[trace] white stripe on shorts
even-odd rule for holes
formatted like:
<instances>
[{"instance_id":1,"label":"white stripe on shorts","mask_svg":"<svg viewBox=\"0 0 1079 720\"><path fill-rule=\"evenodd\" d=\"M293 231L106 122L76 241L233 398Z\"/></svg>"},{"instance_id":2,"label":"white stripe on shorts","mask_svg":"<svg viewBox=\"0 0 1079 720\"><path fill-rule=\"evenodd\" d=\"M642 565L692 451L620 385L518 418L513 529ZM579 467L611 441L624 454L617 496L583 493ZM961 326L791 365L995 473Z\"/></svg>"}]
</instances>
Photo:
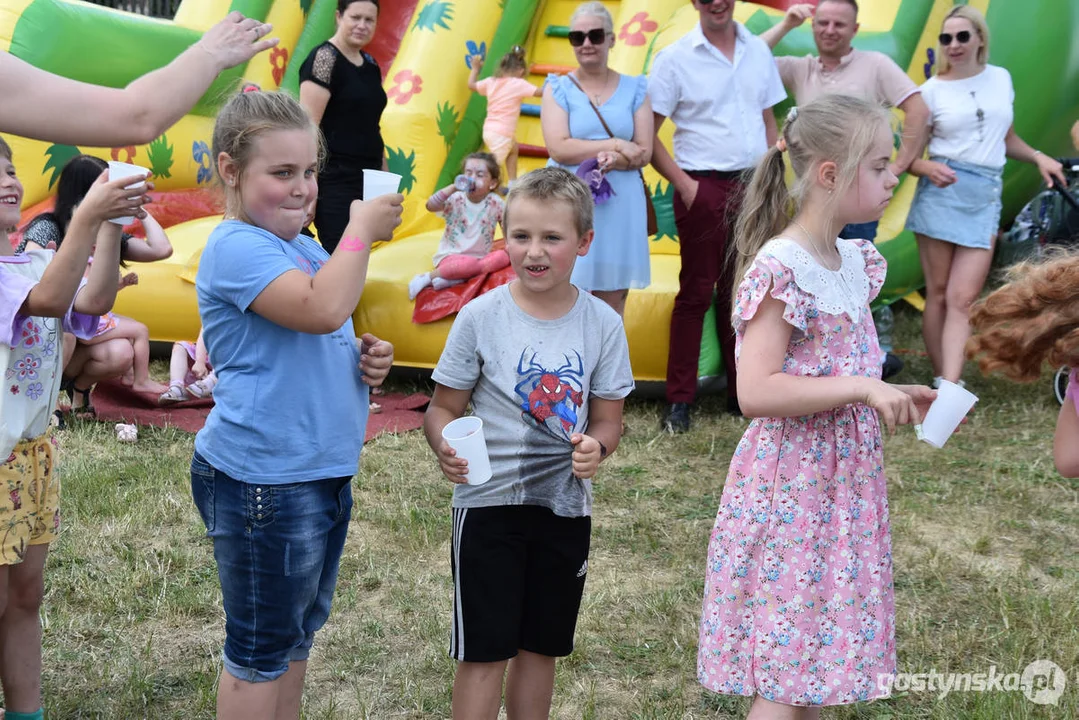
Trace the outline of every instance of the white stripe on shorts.
<instances>
[{"instance_id":1,"label":"white stripe on shorts","mask_svg":"<svg viewBox=\"0 0 1079 720\"><path fill-rule=\"evenodd\" d=\"M450 653L451 657L459 661L463 661L465 652L464 641L463 614L461 594L460 545L463 528L468 508L453 508L453 527L452 550L454 562L454 594L453 627L451 631L451 642Z\"/></svg>"}]
</instances>

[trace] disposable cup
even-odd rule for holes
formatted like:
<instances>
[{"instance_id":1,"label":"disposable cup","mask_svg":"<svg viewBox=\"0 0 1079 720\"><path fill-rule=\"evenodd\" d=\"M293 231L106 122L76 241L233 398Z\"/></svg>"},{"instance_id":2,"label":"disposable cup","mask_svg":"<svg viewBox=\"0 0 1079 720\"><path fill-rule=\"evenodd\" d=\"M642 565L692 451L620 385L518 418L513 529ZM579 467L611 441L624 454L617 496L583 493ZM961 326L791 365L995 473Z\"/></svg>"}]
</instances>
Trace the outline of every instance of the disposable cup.
<instances>
[{"instance_id":1,"label":"disposable cup","mask_svg":"<svg viewBox=\"0 0 1079 720\"><path fill-rule=\"evenodd\" d=\"M150 173L149 169L132 164L115 161L109 161L108 165L110 181L138 175L145 179ZM133 222L136 218L132 217L111 218L110 222L123 226ZM126 187L134 187L142 183L136 182Z\"/></svg>"},{"instance_id":2,"label":"disposable cup","mask_svg":"<svg viewBox=\"0 0 1079 720\"><path fill-rule=\"evenodd\" d=\"M363 169L363 176L364 183L362 200L367 201L383 195L398 193L402 177L397 174L379 170Z\"/></svg>"},{"instance_id":3,"label":"disposable cup","mask_svg":"<svg viewBox=\"0 0 1079 720\"><path fill-rule=\"evenodd\" d=\"M465 416L452 421L443 428L442 437L456 452L457 457L464 459L468 462L468 472L466 476L469 485L481 485L487 482L492 476L488 452L483 432L483 421L477 416Z\"/></svg>"},{"instance_id":4,"label":"disposable cup","mask_svg":"<svg viewBox=\"0 0 1079 720\"><path fill-rule=\"evenodd\" d=\"M970 410L978 400L976 396L964 388L954 383L941 379L938 389L938 394L921 423L916 429L919 439L936 448L942 448Z\"/></svg>"}]
</instances>

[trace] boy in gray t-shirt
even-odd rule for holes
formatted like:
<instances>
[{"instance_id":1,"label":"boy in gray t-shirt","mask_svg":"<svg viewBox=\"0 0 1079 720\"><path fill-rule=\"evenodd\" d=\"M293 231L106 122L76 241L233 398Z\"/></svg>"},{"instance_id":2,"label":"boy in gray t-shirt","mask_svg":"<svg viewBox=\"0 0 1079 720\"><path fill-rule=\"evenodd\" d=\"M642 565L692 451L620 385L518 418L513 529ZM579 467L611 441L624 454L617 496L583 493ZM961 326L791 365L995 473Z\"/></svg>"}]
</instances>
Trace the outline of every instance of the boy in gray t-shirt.
<instances>
[{"instance_id":1,"label":"boy in gray t-shirt","mask_svg":"<svg viewBox=\"0 0 1079 720\"><path fill-rule=\"evenodd\" d=\"M505 214L506 247L518 279L467 304L458 315L433 377L438 384L425 418L425 432L444 474L454 482L452 560L455 587L451 654L458 662L453 701L455 717L486 717L498 706L506 664L513 658L516 679L506 687L526 689L537 715L549 713L556 658L570 653L587 570L592 498L591 481L600 463L620 441L623 399L634 389L622 319L608 305L569 283L575 258L586 253L593 238L591 191L574 175L558 168L543 168L520 178L508 195ZM466 485L467 462L456 457L440 435L446 424L463 415L469 403L482 419L493 475L484 485Z\"/></svg>"}]
</instances>

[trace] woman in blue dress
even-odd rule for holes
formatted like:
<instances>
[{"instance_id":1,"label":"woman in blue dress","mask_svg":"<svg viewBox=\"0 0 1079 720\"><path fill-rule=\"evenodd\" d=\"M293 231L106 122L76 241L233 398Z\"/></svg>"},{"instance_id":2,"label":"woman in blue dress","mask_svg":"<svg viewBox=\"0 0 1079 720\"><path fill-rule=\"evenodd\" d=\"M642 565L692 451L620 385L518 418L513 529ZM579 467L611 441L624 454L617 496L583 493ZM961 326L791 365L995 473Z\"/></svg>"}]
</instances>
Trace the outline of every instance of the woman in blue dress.
<instances>
[{"instance_id":1,"label":"woman in blue dress","mask_svg":"<svg viewBox=\"0 0 1079 720\"><path fill-rule=\"evenodd\" d=\"M550 75L543 94L541 113L542 131L552 162L574 173L585 160L596 159L614 193L597 204L595 212L595 239L587 255L577 260L571 282L602 299L622 316L629 288L645 288L650 281L646 199L639 172L651 159L654 117L647 96L647 79L643 76L624 76L608 67L608 56L615 39L612 16L600 2L589 2L579 6L571 18L569 38L579 65L569 76ZM596 113L597 109L614 135L613 139Z\"/></svg>"}]
</instances>

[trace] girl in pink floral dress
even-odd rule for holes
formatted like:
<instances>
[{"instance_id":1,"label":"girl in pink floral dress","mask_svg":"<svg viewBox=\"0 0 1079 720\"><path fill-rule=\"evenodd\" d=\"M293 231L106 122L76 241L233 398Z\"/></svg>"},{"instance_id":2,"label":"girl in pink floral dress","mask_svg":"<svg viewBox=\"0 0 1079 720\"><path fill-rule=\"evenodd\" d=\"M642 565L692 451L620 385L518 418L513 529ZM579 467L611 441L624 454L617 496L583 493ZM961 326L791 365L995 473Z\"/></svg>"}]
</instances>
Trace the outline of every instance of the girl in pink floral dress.
<instances>
[{"instance_id":1,"label":"girl in pink floral dress","mask_svg":"<svg viewBox=\"0 0 1079 720\"><path fill-rule=\"evenodd\" d=\"M735 289L733 321L736 332L740 403L745 416L753 418L733 456L709 546L698 658L698 681L714 692L755 697L749 718L816 718L819 706L850 703L887 695L883 681L896 670L891 553L881 428L916 422L936 394L929 387L888 385L880 380L881 359L869 306L884 282L886 262L869 241L836 239L842 226L880 219L898 181L888 168L893 140L886 112L859 99L832 95L791 111L778 144L764 155L749 186L736 231L740 285ZM784 182L784 154L788 154L797 180L789 192Z\"/></svg>"}]
</instances>

